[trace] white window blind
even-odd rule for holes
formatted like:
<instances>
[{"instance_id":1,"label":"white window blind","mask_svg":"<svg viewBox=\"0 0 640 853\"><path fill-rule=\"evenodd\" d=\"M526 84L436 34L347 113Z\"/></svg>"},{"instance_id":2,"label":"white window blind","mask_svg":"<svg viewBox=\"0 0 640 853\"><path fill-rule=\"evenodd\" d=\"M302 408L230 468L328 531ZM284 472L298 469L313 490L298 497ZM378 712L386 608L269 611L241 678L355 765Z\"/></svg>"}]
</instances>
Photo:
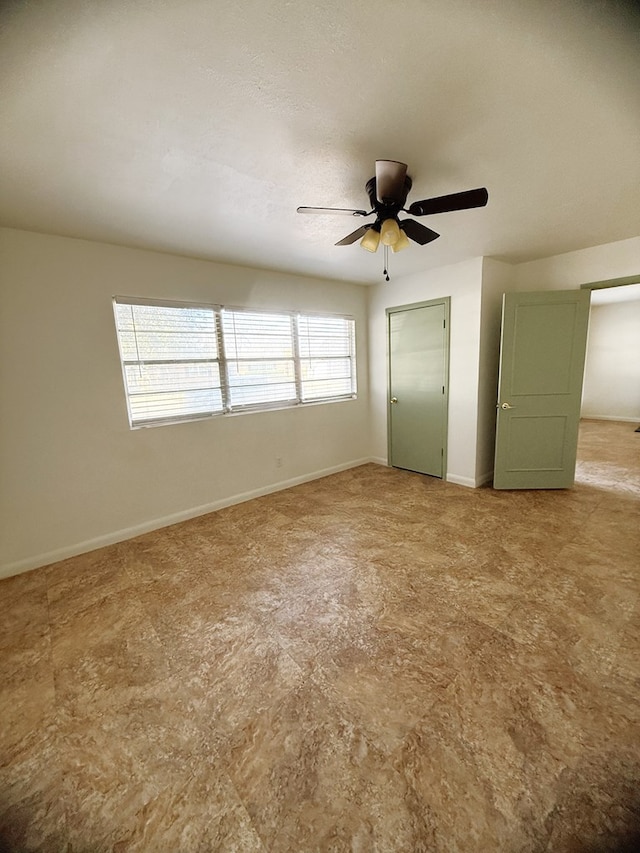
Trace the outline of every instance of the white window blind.
<instances>
[{"instance_id":1,"label":"white window blind","mask_svg":"<svg viewBox=\"0 0 640 853\"><path fill-rule=\"evenodd\" d=\"M295 378L294 339L291 315L222 309L222 325L228 381L229 411L249 406L295 403L297 399Z\"/></svg>"},{"instance_id":2,"label":"white window blind","mask_svg":"<svg viewBox=\"0 0 640 853\"><path fill-rule=\"evenodd\" d=\"M311 315L250 309L157 302L116 297L114 303L116 322L130 422L132 427L186 420L218 414L352 398L356 396L355 323L351 317L331 315Z\"/></svg>"},{"instance_id":3,"label":"white window blind","mask_svg":"<svg viewBox=\"0 0 640 853\"><path fill-rule=\"evenodd\" d=\"M218 337L215 312L208 307L124 303L116 301L116 319L131 426L214 414L223 411L219 357Z\"/></svg>"},{"instance_id":4,"label":"white window blind","mask_svg":"<svg viewBox=\"0 0 640 853\"><path fill-rule=\"evenodd\" d=\"M298 322L298 334L301 376L301 396L303 401L308 401L350 396L355 393L355 371L353 365L355 358L354 324L352 320L342 317L318 316L300 316Z\"/></svg>"}]
</instances>

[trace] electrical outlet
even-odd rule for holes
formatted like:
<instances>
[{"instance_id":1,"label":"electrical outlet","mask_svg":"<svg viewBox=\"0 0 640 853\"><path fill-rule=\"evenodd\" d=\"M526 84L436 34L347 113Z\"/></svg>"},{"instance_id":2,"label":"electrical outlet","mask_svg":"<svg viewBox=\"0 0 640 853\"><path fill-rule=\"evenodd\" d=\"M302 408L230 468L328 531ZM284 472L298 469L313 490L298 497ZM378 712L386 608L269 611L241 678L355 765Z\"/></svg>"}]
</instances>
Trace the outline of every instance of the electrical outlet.
<instances>
[{"instance_id":1,"label":"electrical outlet","mask_svg":"<svg viewBox=\"0 0 640 853\"><path fill-rule=\"evenodd\" d=\"M283 465L283 461L282 457L278 456L275 460L276 466L277 468L281 468Z\"/></svg>"}]
</instances>

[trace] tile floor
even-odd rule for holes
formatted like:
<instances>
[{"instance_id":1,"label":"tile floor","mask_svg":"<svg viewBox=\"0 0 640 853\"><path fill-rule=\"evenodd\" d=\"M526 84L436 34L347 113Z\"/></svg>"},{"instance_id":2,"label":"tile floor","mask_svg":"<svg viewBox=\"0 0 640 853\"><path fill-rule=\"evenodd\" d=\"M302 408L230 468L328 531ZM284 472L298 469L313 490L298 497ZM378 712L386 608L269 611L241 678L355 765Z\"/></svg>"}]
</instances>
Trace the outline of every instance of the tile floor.
<instances>
[{"instance_id":1,"label":"tile floor","mask_svg":"<svg viewBox=\"0 0 640 853\"><path fill-rule=\"evenodd\" d=\"M586 853L640 850L640 523L640 436L630 424L587 421L582 424L577 484L573 490L550 492L473 490L370 464L0 582L0 851L241 851L459 851L463 853Z\"/></svg>"}]
</instances>

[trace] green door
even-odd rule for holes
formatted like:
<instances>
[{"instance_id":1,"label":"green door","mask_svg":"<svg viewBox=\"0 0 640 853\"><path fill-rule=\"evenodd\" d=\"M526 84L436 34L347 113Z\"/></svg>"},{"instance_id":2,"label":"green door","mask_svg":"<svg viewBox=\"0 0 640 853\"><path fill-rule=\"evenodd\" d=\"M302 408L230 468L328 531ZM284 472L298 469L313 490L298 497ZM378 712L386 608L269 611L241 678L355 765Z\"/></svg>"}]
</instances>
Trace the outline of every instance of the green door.
<instances>
[{"instance_id":1,"label":"green door","mask_svg":"<svg viewBox=\"0 0 640 853\"><path fill-rule=\"evenodd\" d=\"M504 294L503 308L494 482L495 489L540 489L569 488L574 482L578 433L590 299L590 292L585 290Z\"/></svg>"},{"instance_id":2,"label":"green door","mask_svg":"<svg viewBox=\"0 0 640 853\"><path fill-rule=\"evenodd\" d=\"M442 478L445 472L446 431L447 419L448 331L447 324L448 300L438 300L432 302L392 309L388 309L389 359L389 401L388 405L389 447L389 462L392 466Z\"/></svg>"}]
</instances>

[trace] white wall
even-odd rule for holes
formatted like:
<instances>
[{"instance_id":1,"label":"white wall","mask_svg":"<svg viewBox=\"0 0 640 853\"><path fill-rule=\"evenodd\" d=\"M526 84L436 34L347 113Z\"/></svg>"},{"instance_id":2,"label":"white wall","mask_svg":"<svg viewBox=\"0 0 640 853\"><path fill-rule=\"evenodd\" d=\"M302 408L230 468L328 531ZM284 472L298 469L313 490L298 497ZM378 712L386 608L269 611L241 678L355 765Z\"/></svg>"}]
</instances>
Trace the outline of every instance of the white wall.
<instances>
[{"instance_id":1,"label":"white wall","mask_svg":"<svg viewBox=\"0 0 640 853\"><path fill-rule=\"evenodd\" d=\"M628 239L516 265L516 272L518 289L522 291L531 291L551 289L572 289L586 283L630 276L640 272L640 236Z\"/></svg>"},{"instance_id":2,"label":"white wall","mask_svg":"<svg viewBox=\"0 0 640 853\"><path fill-rule=\"evenodd\" d=\"M372 456L387 461L387 334L385 309L448 296L451 297L449 408L448 433L447 480L467 485L475 485L476 461L480 318L482 273L482 258L476 258L465 262L394 279L369 288L369 339L371 442Z\"/></svg>"},{"instance_id":3,"label":"white wall","mask_svg":"<svg viewBox=\"0 0 640 853\"><path fill-rule=\"evenodd\" d=\"M369 457L366 291L362 286L280 274L54 236L0 228L2 283L0 330L0 520L0 577L105 544L285 483L348 466ZM218 418L131 431L128 424L111 300L114 294L352 314L356 317L359 397L353 401ZM283 468L276 468L276 455L283 458Z\"/></svg>"},{"instance_id":4,"label":"white wall","mask_svg":"<svg viewBox=\"0 0 640 853\"><path fill-rule=\"evenodd\" d=\"M638 274L640 237L513 266L489 258L478 258L369 287L286 275L71 239L0 228L3 275L0 326L0 576L62 558L179 519L371 458L386 461L387 351L385 308L451 296L451 351L447 479L472 487L486 480L492 469L501 295L504 291L572 288L586 282ZM132 431L128 427L111 303L113 294L351 313L357 322L359 399L355 401L238 416ZM615 333L596 331L594 339L626 339L625 361L630 364L632 330L622 332L618 314ZM589 355L591 375L601 375L596 355ZM369 310L369 360L367 365L367 303ZM625 416L620 401L613 416ZM276 469L275 457L283 457L284 467ZM638 386L637 374L624 379Z\"/></svg>"},{"instance_id":5,"label":"white wall","mask_svg":"<svg viewBox=\"0 0 640 853\"><path fill-rule=\"evenodd\" d=\"M582 406L582 417L622 420L640 421L640 300L609 304L593 305L591 309Z\"/></svg>"}]
</instances>

